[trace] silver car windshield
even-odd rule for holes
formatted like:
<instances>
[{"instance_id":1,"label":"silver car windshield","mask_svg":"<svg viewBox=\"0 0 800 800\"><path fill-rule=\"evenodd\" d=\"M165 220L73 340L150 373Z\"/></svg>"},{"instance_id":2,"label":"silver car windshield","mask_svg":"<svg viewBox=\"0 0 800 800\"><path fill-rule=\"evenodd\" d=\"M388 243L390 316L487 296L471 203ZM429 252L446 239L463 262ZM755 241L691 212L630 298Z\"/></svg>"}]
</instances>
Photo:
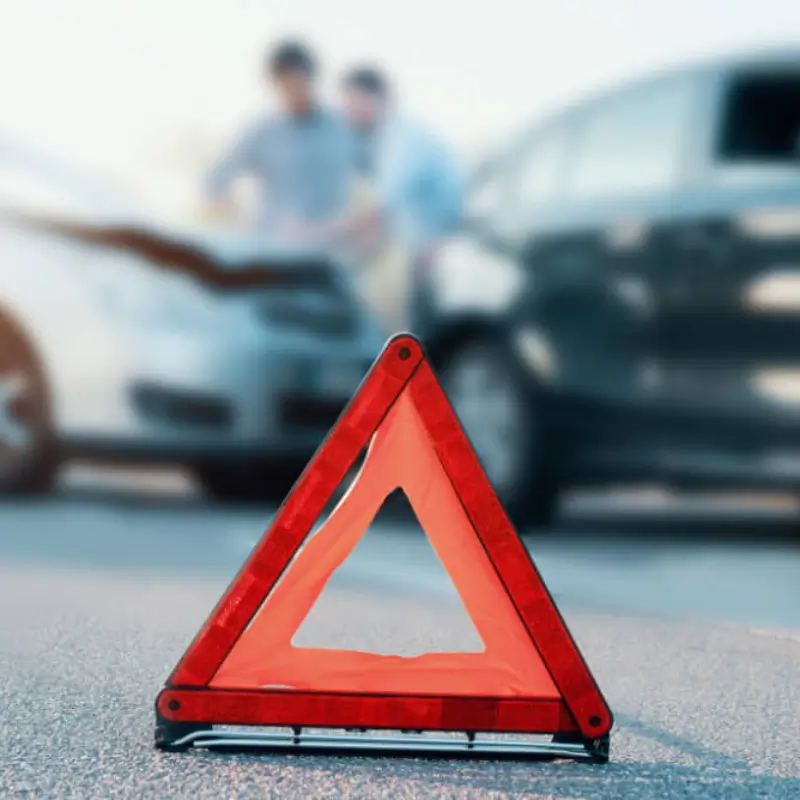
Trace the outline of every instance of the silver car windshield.
<instances>
[{"instance_id":1,"label":"silver car windshield","mask_svg":"<svg viewBox=\"0 0 800 800\"><path fill-rule=\"evenodd\" d=\"M32 151L0 137L0 212L40 216L56 217L89 222L108 222L140 216L130 201L86 174L44 154Z\"/></svg>"}]
</instances>

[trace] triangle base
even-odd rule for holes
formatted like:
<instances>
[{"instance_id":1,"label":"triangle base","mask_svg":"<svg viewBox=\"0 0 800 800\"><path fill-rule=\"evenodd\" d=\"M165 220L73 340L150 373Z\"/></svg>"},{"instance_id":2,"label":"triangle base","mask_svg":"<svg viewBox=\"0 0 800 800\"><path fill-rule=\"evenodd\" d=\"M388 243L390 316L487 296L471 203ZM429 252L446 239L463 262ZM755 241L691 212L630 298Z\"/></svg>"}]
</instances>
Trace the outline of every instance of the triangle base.
<instances>
[{"instance_id":1,"label":"triangle base","mask_svg":"<svg viewBox=\"0 0 800 800\"><path fill-rule=\"evenodd\" d=\"M339 695L277 691L180 690L165 689L156 702L156 747L170 752L201 748L224 752L262 751L302 754L401 756L417 758L532 760L567 759L605 764L609 758L609 734L590 740L581 737L563 702L546 699L513 700L481 698ZM500 733L552 735L551 741L478 738L475 733ZM449 738L421 735L426 732L465 734L465 738ZM253 726L244 731L215 729L214 725ZM292 732L260 730L256 728L291 728ZM388 732L370 736L369 730L382 730ZM560 727L554 730L553 719L558 720ZM318 729L337 729L335 733Z\"/></svg>"},{"instance_id":2,"label":"triangle base","mask_svg":"<svg viewBox=\"0 0 800 800\"><path fill-rule=\"evenodd\" d=\"M244 734L212 729L197 730L172 744L160 743L159 748L171 752L202 748L215 752L240 753L264 752L270 754L346 756L399 757L413 758L536 761L572 760L600 764L609 761L609 736L592 741L561 743L555 738L550 742L502 741L467 739L428 739L415 735L393 736L371 736L363 734L276 734L255 732Z\"/></svg>"}]
</instances>

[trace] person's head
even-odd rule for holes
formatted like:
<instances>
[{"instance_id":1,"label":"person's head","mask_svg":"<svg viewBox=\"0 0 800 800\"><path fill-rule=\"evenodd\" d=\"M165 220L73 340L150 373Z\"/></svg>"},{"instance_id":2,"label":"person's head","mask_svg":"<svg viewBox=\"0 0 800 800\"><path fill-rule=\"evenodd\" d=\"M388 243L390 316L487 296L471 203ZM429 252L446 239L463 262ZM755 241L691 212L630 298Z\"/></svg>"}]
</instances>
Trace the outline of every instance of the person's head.
<instances>
[{"instance_id":1,"label":"person's head","mask_svg":"<svg viewBox=\"0 0 800 800\"><path fill-rule=\"evenodd\" d=\"M314 84L317 68L316 60L309 48L297 41L287 41L279 44L270 51L267 57L266 72L275 86L285 108L292 113L300 114L308 111L314 103Z\"/></svg>"},{"instance_id":2,"label":"person's head","mask_svg":"<svg viewBox=\"0 0 800 800\"><path fill-rule=\"evenodd\" d=\"M372 67L357 67L348 72L344 77L342 81L344 112L351 124L356 128L365 129L372 128L384 113L389 100L389 87L386 79L380 71Z\"/></svg>"}]
</instances>

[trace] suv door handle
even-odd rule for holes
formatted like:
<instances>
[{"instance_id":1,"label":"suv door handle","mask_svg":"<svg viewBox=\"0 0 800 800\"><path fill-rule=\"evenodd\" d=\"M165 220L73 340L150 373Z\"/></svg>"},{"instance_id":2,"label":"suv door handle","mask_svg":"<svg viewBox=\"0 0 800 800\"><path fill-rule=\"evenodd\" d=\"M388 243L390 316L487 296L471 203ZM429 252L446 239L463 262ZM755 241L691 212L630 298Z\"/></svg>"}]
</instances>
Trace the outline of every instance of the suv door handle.
<instances>
[{"instance_id":1,"label":"suv door handle","mask_svg":"<svg viewBox=\"0 0 800 800\"><path fill-rule=\"evenodd\" d=\"M726 224L705 226L701 225L684 230L680 236L680 245L696 253L700 252L710 258L710 262L715 266L722 266L728 259L731 253L733 243L731 231Z\"/></svg>"}]
</instances>

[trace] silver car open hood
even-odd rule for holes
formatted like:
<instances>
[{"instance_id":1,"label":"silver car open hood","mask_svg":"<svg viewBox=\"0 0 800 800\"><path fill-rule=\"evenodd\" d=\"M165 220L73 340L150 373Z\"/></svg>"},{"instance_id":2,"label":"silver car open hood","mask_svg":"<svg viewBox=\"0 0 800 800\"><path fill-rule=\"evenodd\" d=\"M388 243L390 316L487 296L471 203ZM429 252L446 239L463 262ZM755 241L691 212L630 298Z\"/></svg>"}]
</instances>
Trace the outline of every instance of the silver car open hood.
<instances>
[{"instance_id":1,"label":"silver car open hood","mask_svg":"<svg viewBox=\"0 0 800 800\"><path fill-rule=\"evenodd\" d=\"M63 237L99 247L125 251L141 257L155 268L189 277L217 290L241 290L263 287L331 288L339 282L338 270L332 259L322 252L275 246L259 237L215 232L202 232L168 229L140 222L126 223L92 223L0 209L0 225L9 225L45 235Z\"/></svg>"}]
</instances>

